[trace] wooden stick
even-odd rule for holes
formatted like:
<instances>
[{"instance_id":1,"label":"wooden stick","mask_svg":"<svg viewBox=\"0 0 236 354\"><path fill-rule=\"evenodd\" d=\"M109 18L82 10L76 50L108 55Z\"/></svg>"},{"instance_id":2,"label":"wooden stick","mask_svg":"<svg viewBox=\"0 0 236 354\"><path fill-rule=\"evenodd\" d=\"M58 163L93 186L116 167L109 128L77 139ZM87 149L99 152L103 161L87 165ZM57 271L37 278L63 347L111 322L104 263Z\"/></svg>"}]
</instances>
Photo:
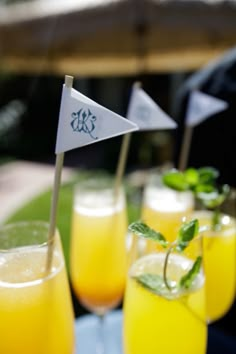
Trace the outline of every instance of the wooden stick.
<instances>
[{"instance_id":1,"label":"wooden stick","mask_svg":"<svg viewBox=\"0 0 236 354\"><path fill-rule=\"evenodd\" d=\"M182 145L181 148L179 163L178 169L183 172L186 168L188 163L189 154L191 143L193 132L193 128L192 126L188 126L186 125L185 127Z\"/></svg>"},{"instance_id":2,"label":"wooden stick","mask_svg":"<svg viewBox=\"0 0 236 354\"><path fill-rule=\"evenodd\" d=\"M119 156L117 167L115 175L115 185L114 189L115 201L116 203L117 200L119 189L121 185L124 173L127 160L128 153L130 144L131 138L132 133L128 133L124 135L122 140L120 153ZM141 83L139 82L135 82L133 85L133 91L135 88L139 88L141 87Z\"/></svg>"},{"instance_id":3,"label":"wooden stick","mask_svg":"<svg viewBox=\"0 0 236 354\"><path fill-rule=\"evenodd\" d=\"M130 146L131 136L132 133L128 133L123 136L120 154L115 177L115 185L114 190L115 200L116 202L117 198L122 181L125 169L125 167L127 159L129 147Z\"/></svg>"},{"instance_id":4,"label":"wooden stick","mask_svg":"<svg viewBox=\"0 0 236 354\"><path fill-rule=\"evenodd\" d=\"M54 178L54 182L52 199L50 215L49 231L48 238L48 249L46 267L46 271L49 273L51 269L52 262L53 256L54 244L56 228L56 221L57 209L59 193L61 181L61 177L64 159L64 152L61 153L56 155L56 161ZM73 77L71 76L65 76L65 85L70 89L73 85Z\"/></svg>"}]
</instances>

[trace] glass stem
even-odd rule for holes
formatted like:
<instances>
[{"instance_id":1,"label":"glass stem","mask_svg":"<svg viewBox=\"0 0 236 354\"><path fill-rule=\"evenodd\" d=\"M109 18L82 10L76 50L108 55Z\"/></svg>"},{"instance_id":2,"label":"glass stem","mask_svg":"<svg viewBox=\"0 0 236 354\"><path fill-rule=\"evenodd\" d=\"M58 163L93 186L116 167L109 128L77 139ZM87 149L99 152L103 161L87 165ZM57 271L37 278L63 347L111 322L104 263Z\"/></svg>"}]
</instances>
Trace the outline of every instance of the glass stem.
<instances>
[{"instance_id":1,"label":"glass stem","mask_svg":"<svg viewBox=\"0 0 236 354\"><path fill-rule=\"evenodd\" d=\"M98 327L97 335L96 350L96 354L105 354L105 334L104 332L105 318L104 314L99 314L98 317L98 324L97 329Z\"/></svg>"}]
</instances>

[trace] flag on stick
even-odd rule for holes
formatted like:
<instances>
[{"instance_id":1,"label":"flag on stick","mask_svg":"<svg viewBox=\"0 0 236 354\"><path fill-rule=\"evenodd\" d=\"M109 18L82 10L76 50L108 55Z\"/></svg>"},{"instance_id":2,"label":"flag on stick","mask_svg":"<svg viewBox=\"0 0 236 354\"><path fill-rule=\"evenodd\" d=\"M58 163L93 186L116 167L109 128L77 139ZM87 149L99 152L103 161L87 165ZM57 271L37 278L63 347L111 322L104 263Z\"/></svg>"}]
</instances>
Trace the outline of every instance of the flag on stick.
<instances>
[{"instance_id":1,"label":"flag on stick","mask_svg":"<svg viewBox=\"0 0 236 354\"><path fill-rule=\"evenodd\" d=\"M134 86L129 104L127 115L127 118L131 121L135 122L138 126L140 131L152 130L171 129L176 129L177 125L158 105L141 87Z\"/></svg>"},{"instance_id":2,"label":"flag on stick","mask_svg":"<svg viewBox=\"0 0 236 354\"><path fill-rule=\"evenodd\" d=\"M222 100L201 92L196 90L190 94L187 110L186 117L186 125L194 127L210 117L211 116L224 110L228 108L228 103Z\"/></svg>"},{"instance_id":3,"label":"flag on stick","mask_svg":"<svg viewBox=\"0 0 236 354\"><path fill-rule=\"evenodd\" d=\"M56 227L56 219L59 191L64 158L64 153L67 151L113 137L133 131L138 129L137 125L100 105L72 88L73 84L73 77L66 75L63 87L56 143L56 161L51 209L50 214L50 219L48 241L48 249L46 269L49 273L51 268L54 244L54 238Z\"/></svg>"},{"instance_id":4,"label":"flag on stick","mask_svg":"<svg viewBox=\"0 0 236 354\"><path fill-rule=\"evenodd\" d=\"M75 90L64 85L62 94L61 107L59 117L59 121L56 146L56 154L80 147L133 131L138 129L137 125L104 107Z\"/></svg>"},{"instance_id":5,"label":"flag on stick","mask_svg":"<svg viewBox=\"0 0 236 354\"><path fill-rule=\"evenodd\" d=\"M193 132L193 128L198 125L205 120L209 118L213 115L222 111L228 108L228 103L222 100L201 92L195 89L190 95L187 108L185 120L185 126L182 145L181 147L179 163L179 170L183 170L186 169L192 138Z\"/></svg>"},{"instance_id":6,"label":"flag on stick","mask_svg":"<svg viewBox=\"0 0 236 354\"><path fill-rule=\"evenodd\" d=\"M141 131L153 130L170 129L175 129L177 125L156 103L141 87L141 82L137 82L133 85L131 97L129 103L127 113L127 117L129 121L136 123ZM118 161L116 173L116 189L117 191L121 182L124 172L127 159L128 153L131 137L131 133L124 135L122 142L121 149Z\"/></svg>"}]
</instances>

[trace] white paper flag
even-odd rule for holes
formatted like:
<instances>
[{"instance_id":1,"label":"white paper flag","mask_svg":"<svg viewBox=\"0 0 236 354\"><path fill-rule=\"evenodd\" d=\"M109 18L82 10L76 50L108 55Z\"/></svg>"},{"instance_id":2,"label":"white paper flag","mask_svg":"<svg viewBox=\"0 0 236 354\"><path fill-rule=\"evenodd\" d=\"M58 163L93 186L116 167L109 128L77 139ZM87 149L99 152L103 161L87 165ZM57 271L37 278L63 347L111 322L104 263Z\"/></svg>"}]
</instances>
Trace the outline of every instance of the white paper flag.
<instances>
[{"instance_id":1,"label":"white paper flag","mask_svg":"<svg viewBox=\"0 0 236 354\"><path fill-rule=\"evenodd\" d=\"M133 88L128 108L127 117L129 120L135 122L138 126L140 130L148 130L169 129L173 129L177 127L177 125L153 100L142 88Z\"/></svg>"},{"instance_id":2,"label":"white paper flag","mask_svg":"<svg viewBox=\"0 0 236 354\"><path fill-rule=\"evenodd\" d=\"M189 99L186 116L186 125L194 127L211 116L224 110L228 108L228 103L222 100L201 92L196 90L191 93Z\"/></svg>"},{"instance_id":3,"label":"white paper flag","mask_svg":"<svg viewBox=\"0 0 236 354\"><path fill-rule=\"evenodd\" d=\"M72 88L69 88L63 85L63 89L62 96L57 134L56 149L56 154L94 143L103 140L124 134L133 131L138 130L138 126L134 123L102 106Z\"/></svg>"}]
</instances>

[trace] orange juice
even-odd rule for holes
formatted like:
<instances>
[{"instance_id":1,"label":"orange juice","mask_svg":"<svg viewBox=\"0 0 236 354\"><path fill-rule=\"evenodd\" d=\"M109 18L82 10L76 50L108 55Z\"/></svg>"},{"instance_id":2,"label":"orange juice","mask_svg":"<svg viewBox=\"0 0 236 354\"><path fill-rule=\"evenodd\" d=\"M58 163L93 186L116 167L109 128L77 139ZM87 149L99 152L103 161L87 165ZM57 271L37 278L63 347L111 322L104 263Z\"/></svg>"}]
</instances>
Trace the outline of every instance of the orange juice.
<instances>
[{"instance_id":1,"label":"orange juice","mask_svg":"<svg viewBox=\"0 0 236 354\"><path fill-rule=\"evenodd\" d=\"M204 262L206 282L207 318L210 322L219 319L229 310L235 299L236 277L236 220L228 215L222 214L221 217L221 229L218 231L211 231L211 230L204 232ZM193 216L198 218L201 225L211 226L212 212L208 211L195 212Z\"/></svg>"},{"instance_id":2,"label":"orange juice","mask_svg":"<svg viewBox=\"0 0 236 354\"><path fill-rule=\"evenodd\" d=\"M72 284L76 294L85 307L97 313L103 313L107 310L117 306L122 299L125 285L127 265L126 245L127 219L125 204L124 199L120 198L117 204L113 204L113 199L110 200L109 196L100 193L92 195L91 199L86 197L76 201L74 206L72 223L70 269Z\"/></svg>"},{"instance_id":3,"label":"orange juice","mask_svg":"<svg viewBox=\"0 0 236 354\"><path fill-rule=\"evenodd\" d=\"M145 273L149 273L162 275L165 253L151 254L143 257L134 263L130 269L124 301L124 354L152 354L156 353L167 354L175 353L188 354L205 354L206 350L207 336L207 327L205 321L205 305L204 278L202 270L197 276L191 289L170 295L164 285L160 294L153 293L138 283L133 277ZM168 278L174 281L182 273L192 265L192 261L185 257L173 254L170 258L170 263L168 266Z\"/></svg>"},{"instance_id":4,"label":"orange juice","mask_svg":"<svg viewBox=\"0 0 236 354\"><path fill-rule=\"evenodd\" d=\"M16 354L20 353L29 354L50 354L54 353L61 354L74 354L74 317L73 313L69 287L63 258L61 254L61 250L56 247L54 251L52 267L51 272L46 276L45 271L47 247L45 246L35 248L34 246L28 246L26 247L16 248L11 251L4 252L0 251L0 353L5 354Z\"/></svg>"},{"instance_id":5,"label":"orange juice","mask_svg":"<svg viewBox=\"0 0 236 354\"><path fill-rule=\"evenodd\" d=\"M142 220L152 228L157 231L161 232L165 236L167 240L172 241L176 238L177 232L181 225L191 213L193 209L193 197L191 192L179 192L163 186L159 187L151 185L146 187L144 194L142 210Z\"/></svg>"}]
</instances>

